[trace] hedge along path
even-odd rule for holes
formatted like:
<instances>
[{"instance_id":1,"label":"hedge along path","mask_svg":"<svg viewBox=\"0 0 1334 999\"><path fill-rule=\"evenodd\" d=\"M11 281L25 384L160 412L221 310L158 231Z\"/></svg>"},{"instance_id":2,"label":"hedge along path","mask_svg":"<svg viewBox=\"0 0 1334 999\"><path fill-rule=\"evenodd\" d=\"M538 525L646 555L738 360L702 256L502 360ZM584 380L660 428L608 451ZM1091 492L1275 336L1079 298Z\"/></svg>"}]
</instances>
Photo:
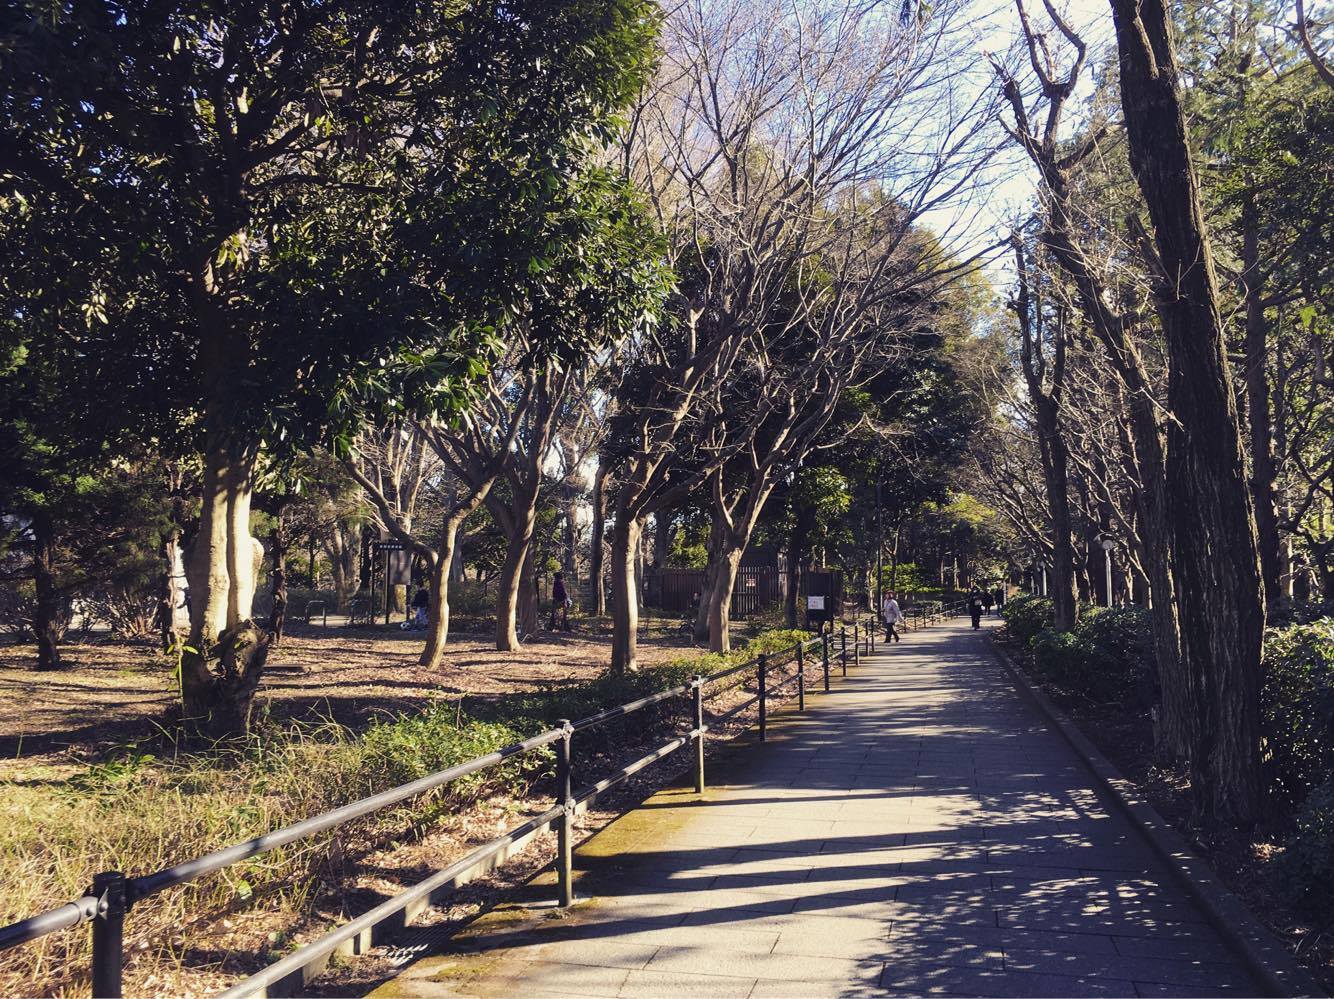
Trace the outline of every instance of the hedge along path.
<instances>
[{"instance_id":1,"label":"hedge along path","mask_svg":"<svg viewBox=\"0 0 1334 999\"><path fill-rule=\"evenodd\" d=\"M1015 691L984 642L965 622L941 625L862 659L862 667L799 715L788 711L772 722L768 745L740 748L727 767L726 782L699 796L685 790L665 790L585 842L576 852L578 905L560 919L550 910L548 876L539 877L515 900L476 920L441 953L412 962L375 995L796 996L949 993L980 995L1257 995L1257 987L1130 825L1097 796L1089 772Z\"/></svg>"}]
</instances>

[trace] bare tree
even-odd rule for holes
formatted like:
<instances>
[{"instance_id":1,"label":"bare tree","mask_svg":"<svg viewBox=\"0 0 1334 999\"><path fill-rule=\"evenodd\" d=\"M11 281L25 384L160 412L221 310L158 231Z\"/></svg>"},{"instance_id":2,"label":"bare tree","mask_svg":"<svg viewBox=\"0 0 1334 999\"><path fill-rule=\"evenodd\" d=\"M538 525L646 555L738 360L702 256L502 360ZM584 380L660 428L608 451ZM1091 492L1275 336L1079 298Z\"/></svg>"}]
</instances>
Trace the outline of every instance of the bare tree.
<instances>
[{"instance_id":1,"label":"bare tree","mask_svg":"<svg viewBox=\"0 0 1334 999\"><path fill-rule=\"evenodd\" d=\"M1133 446L1137 477L1144 487L1138 514L1156 543L1145 548L1151 584L1155 651L1160 673L1163 702L1160 728L1165 748L1177 758L1189 756L1190 699L1180 664L1180 642L1166 508L1165 437L1153 383L1133 334L1135 319L1115 304L1128 298L1123 282L1110 279L1080 240L1081 226L1072 191L1072 176L1096 150L1107 134L1107 125L1093 124L1072 144L1062 142L1063 114L1085 64L1086 44L1048 0L1042 0L1049 17L1073 52L1064 68L1047 36L1035 29L1022 0L1016 0L1025 51L1039 90L1031 107L1016 76L1000 63L994 63L1014 121L1005 127L1037 168L1042 184L1040 194L1043 220L1040 242L1073 283L1078 306L1105 350L1110 363L1124 385L1129 401L1129 420L1125 430Z\"/></svg>"},{"instance_id":2,"label":"bare tree","mask_svg":"<svg viewBox=\"0 0 1334 999\"><path fill-rule=\"evenodd\" d=\"M412 462L425 461L426 447L456 474L436 487L442 499L442 518L435 546L430 545L412 521L416 498L425 479L409 478L414 487L406 493L380 475L378 465L353 454L343 465L365 492L373 505L378 523L391 535L402 542L428 565L430 601L427 638L418 663L425 668L437 668L442 661L449 628L449 581L460 530L467 519L482 505L503 469L493 456L507 454L515 441L520 421L511 420L498 426L486 424L468 414L459 429L423 424L406 424L392 430L406 444L394 446L395 455L405 452L417 456ZM517 409L526 407L532 389L524 389L515 401ZM454 445L463 438L469 442L466 450ZM413 506L405 505L405 499L413 499Z\"/></svg>"},{"instance_id":3,"label":"bare tree","mask_svg":"<svg viewBox=\"0 0 1334 999\"><path fill-rule=\"evenodd\" d=\"M626 168L649 193L683 276L676 343L644 349L657 373L657 387L638 391L637 432L624 434L613 538L614 669L633 667L635 594L628 570L645 518L718 476L722 464L756 446L744 489L713 489L720 524L711 609L711 645L726 647L727 581L720 566L735 566L778 473L828 420L806 406L789 406L794 379L759 378L755 414L722 413L724 385L745 365L804 332L837 355L872 326L871 316L912 282L880 282L904 259L922 213L950 203L968 190L987 151L984 140L988 96L960 87L963 4L949 2L916 12L895 4L827 0L819 3L687 0L666 17L662 75L634 118L626 151ZM833 381L816 355L810 397L834 399L865 372L839 372ZM679 450L678 434L710 413L709 431ZM929 283L939 278L942 260L912 278ZM767 423L774 441L758 439Z\"/></svg>"},{"instance_id":4,"label":"bare tree","mask_svg":"<svg viewBox=\"0 0 1334 999\"><path fill-rule=\"evenodd\" d=\"M1066 358L1070 336L1068 315L1060 304L1050 310L1044 306L1043 297L1030 274L1027 250L1017 236L1014 243L1017 280L1011 306L1019 326L1021 367L1033 409L1048 503L1054 586L1053 601L1055 625L1062 630L1073 627L1078 612L1072 541L1072 521L1069 502L1068 450L1061 424L1061 405L1066 386Z\"/></svg>"}]
</instances>

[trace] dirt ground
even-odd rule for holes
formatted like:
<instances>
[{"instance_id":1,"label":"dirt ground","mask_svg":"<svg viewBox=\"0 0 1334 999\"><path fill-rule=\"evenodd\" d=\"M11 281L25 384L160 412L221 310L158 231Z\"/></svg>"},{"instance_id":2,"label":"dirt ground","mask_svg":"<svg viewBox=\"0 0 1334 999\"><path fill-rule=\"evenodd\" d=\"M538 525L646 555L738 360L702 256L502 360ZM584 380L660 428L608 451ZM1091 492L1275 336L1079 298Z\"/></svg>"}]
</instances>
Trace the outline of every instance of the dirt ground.
<instances>
[{"instance_id":1,"label":"dirt ground","mask_svg":"<svg viewBox=\"0 0 1334 999\"><path fill-rule=\"evenodd\" d=\"M497 652L486 635L475 634L452 637L442 670L426 670L417 666L422 634L395 629L348 628L296 624L270 656L255 708L278 721L331 719L356 727L376 717L418 710L431 700L545 689L598 676L610 663L610 637L596 634L543 635L515 652ZM80 763L154 733L154 724L173 708L177 697L172 668L151 643L127 643L108 639L61 647L68 667L58 672L36 672L34 646L0 646L0 778L18 762ZM691 654L680 642L655 637L640 641L641 662L652 664Z\"/></svg>"}]
</instances>

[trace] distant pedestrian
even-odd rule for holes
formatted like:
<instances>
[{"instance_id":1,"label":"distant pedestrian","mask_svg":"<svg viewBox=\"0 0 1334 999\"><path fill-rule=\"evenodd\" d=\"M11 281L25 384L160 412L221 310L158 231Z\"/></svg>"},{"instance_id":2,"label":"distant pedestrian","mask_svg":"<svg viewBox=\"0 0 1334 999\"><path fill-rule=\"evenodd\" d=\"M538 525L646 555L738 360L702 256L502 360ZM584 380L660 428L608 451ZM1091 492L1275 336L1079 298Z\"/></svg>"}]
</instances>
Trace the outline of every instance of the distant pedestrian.
<instances>
[{"instance_id":1,"label":"distant pedestrian","mask_svg":"<svg viewBox=\"0 0 1334 999\"><path fill-rule=\"evenodd\" d=\"M572 602L566 589L562 572L556 572L553 580L552 597L552 611L548 630L556 631L559 623L559 630L570 632L568 612Z\"/></svg>"},{"instance_id":2,"label":"distant pedestrian","mask_svg":"<svg viewBox=\"0 0 1334 999\"><path fill-rule=\"evenodd\" d=\"M983 591L982 596L983 608L986 615L990 616L993 600L991 591L989 589Z\"/></svg>"},{"instance_id":3,"label":"distant pedestrian","mask_svg":"<svg viewBox=\"0 0 1334 999\"><path fill-rule=\"evenodd\" d=\"M983 604L984 596L975 585L970 592L968 599L968 608L974 630L980 629L980 621L983 611Z\"/></svg>"},{"instance_id":4,"label":"distant pedestrian","mask_svg":"<svg viewBox=\"0 0 1334 999\"><path fill-rule=\"evenodd\" d=\"M411 602L413 617L412 625L414 629L423 629L427 627L430 602L430 595L425 586L419 586Z\"/></svg>"},{"instance_id":5,"label":"distant pedestrian","mask_svg":"<svg viewBox=\"0 0 1334 999\"><path fill-rule=\"evenodd\" d=\"M881 611L886 630L886 642L893 641L900 642L901 638L895 627L905 619L902 611L891 590L883 596Z\"/></svg>"}]
</instances>

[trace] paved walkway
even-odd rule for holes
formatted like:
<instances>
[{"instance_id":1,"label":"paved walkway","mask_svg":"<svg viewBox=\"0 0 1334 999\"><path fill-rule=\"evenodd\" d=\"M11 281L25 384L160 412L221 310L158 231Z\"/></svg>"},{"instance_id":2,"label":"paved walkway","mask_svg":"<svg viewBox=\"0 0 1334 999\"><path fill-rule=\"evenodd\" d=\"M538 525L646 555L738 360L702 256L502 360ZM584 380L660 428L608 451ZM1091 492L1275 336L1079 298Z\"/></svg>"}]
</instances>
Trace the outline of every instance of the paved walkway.
<instances>
[{"instance_id":1,"label":"paved walkway","mask_svg":"<svg viewBox=\"0 0 1334 999\"><path fill-rule=\"evenodd\" d=\"M1075 756L1014 691L981 636L959 622L934 627L870 658L830 695L813 695L803 716L787 715L772 729L769 745L744 750L703 800L683 790L660 793L586 843L579 853L581 904L569 915L521 905L481 919L453 943L453 952L418 961L380 991L387 995L646 996L802 997L940 993L994 996L1157 996L1257 994L1256 988L1129 826L1100 800Z\"/></svg>"}]
</instances>

